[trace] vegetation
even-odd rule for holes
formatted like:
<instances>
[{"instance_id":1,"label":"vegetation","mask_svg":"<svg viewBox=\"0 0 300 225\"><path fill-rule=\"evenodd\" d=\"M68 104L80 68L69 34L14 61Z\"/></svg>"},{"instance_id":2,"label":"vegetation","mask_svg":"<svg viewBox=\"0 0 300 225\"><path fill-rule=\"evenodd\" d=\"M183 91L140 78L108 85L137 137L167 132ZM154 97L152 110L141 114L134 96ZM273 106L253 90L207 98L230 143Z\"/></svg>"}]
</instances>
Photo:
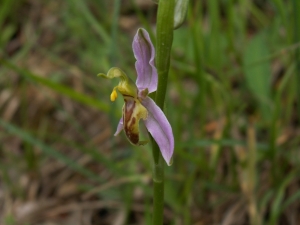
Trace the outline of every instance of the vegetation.
<instances>
[{"instance_id":1,"label":"vegetation","mask_svg":"<svg viewBox=\"0 0 300 225\"><path fill-rule=\"evenodd\" d=\"M134 57L131 46L133 36L139 27L147 28L154 43L157 5L154 1L108 1L80 0L50 1L28 0L1 0L0 5L0 210L0 224L10 225L61 224L115 224L151 224L152 194L152 176L151 145L137 147L131 146L122 132L118 137L113 136L121 115L123 101L120 97L114 103L110 103L110 93L115 84L95 76L114 66L121 68L135 80ZM165 166L165 194L164 221L166 225L212 224L235 225L298 225L300 220L300 103L300 49L300 31L299 2L295 0L208 0L190 0L186 21L174 34L165 111L172 126L175 139L175 149L172 167ZM144 127L144 139L150 139Z\"/></svg>"}]
</instances>

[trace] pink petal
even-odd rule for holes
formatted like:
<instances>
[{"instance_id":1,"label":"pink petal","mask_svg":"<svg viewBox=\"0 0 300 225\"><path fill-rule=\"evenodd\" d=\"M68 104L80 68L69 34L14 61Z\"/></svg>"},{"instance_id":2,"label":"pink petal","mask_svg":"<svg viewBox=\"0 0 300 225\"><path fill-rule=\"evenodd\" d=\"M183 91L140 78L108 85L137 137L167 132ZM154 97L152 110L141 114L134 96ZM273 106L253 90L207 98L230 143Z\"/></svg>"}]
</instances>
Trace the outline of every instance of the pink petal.
<instances>
[{"instance_id":1,"label":"pink petal","mask_svg":"<svg viewBox=\"0 0 300 225\"><path fill-rule=\"evenodd\" d=\"M136 84L139 90L143 90L147 88L148 88L149 93L155 92L157 88L158 78L156 67L154 66L155 50L148 33L145 29L141 28L139 28L134 38L132 45L134 55L137 61L136 61L135 65L137 73L137 79Z\"/></svg>"},{"instance_id":2,"label":"pink petal","mask_svg":"<svg viewBox=\"0 0 300 225\"><path fill-rule=\"evenodd\" d=\"M147 97L143 100L142 104L147 108L148 112L148 118L144 121L145 125L158 145L162 154L163 157L168 165L170 165L170 164L174 149L174 138L171 126L163 112L156 104L151 98Z\"/></svg>"},{"instance_id":3,"label":"pink petal","mask_svg":"<svg viewBox=\"0 0 300 225\"><path fill-rule=\"evenodd\" d=\"M115 136L117 136L123 129L123 118L121 118L117 127L117 129L114 135Z\"/></svg>"}]
</instances>

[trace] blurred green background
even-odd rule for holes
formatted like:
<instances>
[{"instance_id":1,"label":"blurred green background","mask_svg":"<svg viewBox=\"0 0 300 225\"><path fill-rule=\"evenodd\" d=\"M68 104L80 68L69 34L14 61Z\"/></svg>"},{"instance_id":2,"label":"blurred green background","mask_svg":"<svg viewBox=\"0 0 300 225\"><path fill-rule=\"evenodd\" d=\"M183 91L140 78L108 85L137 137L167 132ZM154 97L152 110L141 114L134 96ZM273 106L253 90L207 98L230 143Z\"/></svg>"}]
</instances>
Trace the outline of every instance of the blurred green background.
<instances>
[{"instance_id":1,"label":"blurred green background","mask_svg":"<svg viewBox=\"0 0 300 225\"><path fill-rule=\"evenodd\" d=\"M132 38L139 27L147 28L154 42L157 5L150 0L76 0L54 1L26 0L0 0L0 205L0 224L9 225L59 224L64 225L146 225L151 224L152 192L151 183L151 146L133 147L122 132L117 138L113 135L120 117L123 101L120 96L115 103L109 101L110 92L117 82L96 77L99 72L106 73L112 66L118 66L134 79L136 75L134 65L135 60L131 48ZM297 0L190 0L187 19L181 28L175 30L165 111L172 126L175 137L174 164L170 167L166 166L165 205L165 225L244 225L251 224L264 225L300 225L300 128L299 124L300 106L299 86L300 82L300 6ZM144 131L144 139L148 138Z\"/></svg>"}]
</instances>

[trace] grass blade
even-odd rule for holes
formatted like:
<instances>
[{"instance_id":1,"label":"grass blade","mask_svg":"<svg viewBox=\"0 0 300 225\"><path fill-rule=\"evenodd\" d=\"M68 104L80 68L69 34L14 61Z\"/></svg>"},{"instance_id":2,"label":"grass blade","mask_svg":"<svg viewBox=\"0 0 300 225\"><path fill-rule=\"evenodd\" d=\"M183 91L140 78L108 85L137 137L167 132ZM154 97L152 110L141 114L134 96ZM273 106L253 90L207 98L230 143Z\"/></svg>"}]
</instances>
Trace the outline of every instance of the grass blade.
<instances>
[{"instance_id":1,"label":"grass blade","mask_svg":"<svg viewBox=\"0 0 300 225\"><path fill-rule=\"evenodd\" d=\"M81 93L77 92L70 88L52 81L48 79L38 76L30 72L23 69L19 68L6 60L0 60L0 64L1 64L17 72L21 75L33 81L43 85L53 90L74 100L78 102L98 109L104 112L109 112L109 105L96 99L92 98Z\"/></svg>"},{"instance_id":2,"label":"grass blade","mask_svg":"<svg viewBox=\"0 0 300 225\"><path fill-rule=\"evenodd\" d=\"M256 36L252 39L248 45L244 54L244 63L243 70L248 88L249 88L259 105L264 119L268 121L270 118L270 108L271 88L271 84L270 80L271 76L271 70L269 62L259 62L253 65L253 62L257 62L260 59L265 57L269 55L268 47L267 49L266 45L265 36L261 33Z\"/></svg>"},{"instance_id":3,"label":"grass blade","mask_svg":"<svg viewBox=\"0 0 300 225\"><path fill-rule=\"evenodd\" d=\"M6 130L11 134L18 136L18 137L32 145L37 147L43 152L49 156L53 157L65 164L72 169L93 180L95 180L101 182L102 180L99 176L93 173L87 169L78 164L71 159L61 153L40 140L31 135L28 131L24 130L21 129L1 119L0 120L0 126L4 128Z\"/></svg>"}]
</instances>

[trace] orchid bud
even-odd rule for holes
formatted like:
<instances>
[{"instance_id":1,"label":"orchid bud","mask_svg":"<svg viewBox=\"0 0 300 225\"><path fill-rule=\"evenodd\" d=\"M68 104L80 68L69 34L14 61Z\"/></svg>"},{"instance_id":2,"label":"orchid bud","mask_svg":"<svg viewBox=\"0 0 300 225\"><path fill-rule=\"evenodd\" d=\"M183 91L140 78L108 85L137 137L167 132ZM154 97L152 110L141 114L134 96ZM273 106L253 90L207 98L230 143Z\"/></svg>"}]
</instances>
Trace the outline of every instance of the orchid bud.
<instances>
[{"instance_id":1,"label":"orchid bud","mask_svg":"<svg viewBox=\"0 0 300 225\"><path fill-rule=\"evenodd\" d=\"M176 29L180 27L183 23L185 19L187 12L187 11L189 0L176 0L175 10L174 15L174 29Z\"/></svg>"}]
</instances>

